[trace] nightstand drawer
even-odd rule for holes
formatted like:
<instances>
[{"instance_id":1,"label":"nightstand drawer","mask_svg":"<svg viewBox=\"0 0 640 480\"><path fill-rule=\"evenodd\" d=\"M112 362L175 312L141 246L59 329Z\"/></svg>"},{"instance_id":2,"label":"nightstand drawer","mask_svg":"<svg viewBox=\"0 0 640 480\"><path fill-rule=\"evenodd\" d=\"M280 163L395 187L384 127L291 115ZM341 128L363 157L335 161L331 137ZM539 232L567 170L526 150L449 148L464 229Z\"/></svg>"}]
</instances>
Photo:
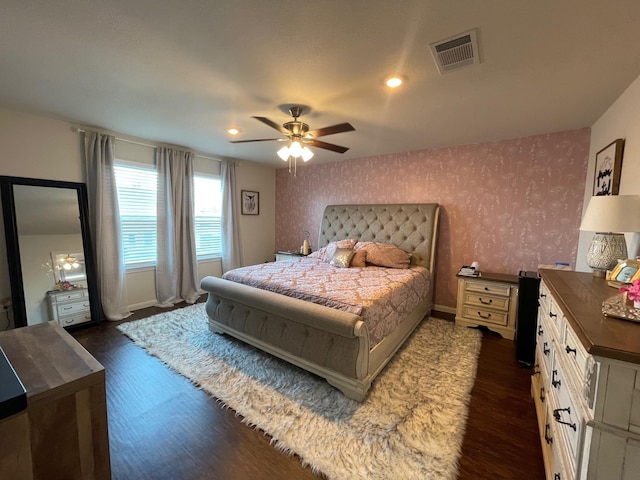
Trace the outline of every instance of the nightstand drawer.
<instances>
[{"instance_id":1,"label":"nightstand drawer","mask_svg":"<svg viewBox=\"0 0 640 480\"><path fill-rule=\"evenodd\" d=\"M467 305L474 305L482 307L495 309L507 312L509 308L509 297L499 297L481 293L471 292L467 288L467 293L465 294L464 303Z\"/></svg>"},{"instance_id":2,"label":"nightstand drawer","mask_svg":"<svg viewBox=\"0 0 640 480\"><path fill-rule=\"evenodd\" d=\"M65 304L58 305L57 308L58 316L63 317L76 314L81 312L88 311L90 307L89 301L82 302Z\"/></svg>"},{"instance_id":3,"label":"nightstand drawer","mask_svg":"<svg viewBox=\"0 0 640 480\"><path fill-rule=\"evenodd\" d=\"M61 326L66 327L71 325L75 325L91 321L91 315L89 311L72 316L58 317L58 321Z\"/></svg>"},{"instance_id":4,"label":"nightstand drawer","mask_svg":"<svg viewBox=\"0 0 640 480\"><path fill-rule=\"evenodd\" d=\"M466 292L475 292L487 294L491 295L495 295L508 297L511 293L511 286L507 284L503 284L491 282L474 281L466 282Z\"/></svg>"},{"instance_id":5,"label":"nightstand drawer","mask_svg":"<svg viewBox=\"0 0 640 480\"><path fill-rule=\"evenodd\" d=\"M507 312L503 312L499 311L482 308L475 308L472 306L465 306L463 308L463 317L467 319L480 321L484 323L488 323L506 326L508 323L509 316Z\"/></svg>"}]
</instances>

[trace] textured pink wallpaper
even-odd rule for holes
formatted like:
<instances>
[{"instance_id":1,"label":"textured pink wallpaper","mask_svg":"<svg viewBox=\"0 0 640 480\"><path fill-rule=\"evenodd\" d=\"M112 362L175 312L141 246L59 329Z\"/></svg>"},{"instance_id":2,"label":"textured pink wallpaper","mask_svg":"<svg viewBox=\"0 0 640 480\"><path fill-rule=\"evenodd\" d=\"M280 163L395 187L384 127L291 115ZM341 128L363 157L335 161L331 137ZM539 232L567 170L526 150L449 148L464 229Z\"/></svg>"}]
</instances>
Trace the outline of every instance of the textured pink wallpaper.
<instances>
[{"instance_id":1,"label":"textured pink wallpaper","mask_svg":"<svg viewBox=\"0 0 640 480\"><path fill-rule=\"evenodd\" d=\"M562 261L574 264L577 250L591 129L585 129L479 144L426 150L322 164L299 166L296 179L285 168L276 171L276 249L298 249L304 239L303 232L309 230L312 248L317 250L317 238L324 206L330 204L367 203L421 203L436 202L442 205L436 274L435 304L455 307L457 284L455 274L461 265L478 261L482 269L493 272L517 274L519 270L536 270L538 265Z\"/></svg>"}]
</instances>

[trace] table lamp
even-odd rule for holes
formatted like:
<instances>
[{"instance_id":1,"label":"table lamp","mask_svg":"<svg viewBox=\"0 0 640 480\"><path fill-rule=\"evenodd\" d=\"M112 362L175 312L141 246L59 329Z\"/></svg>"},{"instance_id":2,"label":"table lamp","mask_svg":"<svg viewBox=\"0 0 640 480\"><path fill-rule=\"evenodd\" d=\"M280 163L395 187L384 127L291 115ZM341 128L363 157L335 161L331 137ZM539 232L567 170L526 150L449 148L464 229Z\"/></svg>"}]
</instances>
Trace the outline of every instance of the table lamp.
<instances>
[{"instance_id":1,"label":"table lamp","mask_svg":"<svg viewBox=\"0 0 640 480\"><path fill-rule=\"evenodd\" d=\"M640 232L640 195L612 195L608 196L593 196L588 205L579 230L596 232L590 245L587 255L587 264L593 271L593 276L605 277L606 271L612 269L619 259L627 259L628 255L625 237L622 232Z\"/></svg>"}]
</instances>

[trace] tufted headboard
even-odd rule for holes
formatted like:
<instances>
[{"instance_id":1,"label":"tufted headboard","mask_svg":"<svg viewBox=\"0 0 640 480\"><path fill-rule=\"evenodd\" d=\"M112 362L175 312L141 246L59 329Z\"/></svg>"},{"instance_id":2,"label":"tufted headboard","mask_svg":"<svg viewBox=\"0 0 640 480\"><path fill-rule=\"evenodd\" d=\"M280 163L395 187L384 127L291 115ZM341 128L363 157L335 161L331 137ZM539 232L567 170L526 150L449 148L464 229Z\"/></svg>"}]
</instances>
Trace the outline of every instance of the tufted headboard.
<instances>
[{"instance_id":1,"label":"tufted headboard","mask_svg":"<svg viewBox=\"0 0 640 480\"><path fill-rule=\"evenodd\" d=\"M350 238L354 238L363 241L373 241L393 244L412 254L412 264L422 265L434 272L435 253L440 207L436 202L427 204L385 204L353 205L330 205L325 208L320 228L318 243L318 248L325 246L330 242Z\"/></svg>"}]
</instances>

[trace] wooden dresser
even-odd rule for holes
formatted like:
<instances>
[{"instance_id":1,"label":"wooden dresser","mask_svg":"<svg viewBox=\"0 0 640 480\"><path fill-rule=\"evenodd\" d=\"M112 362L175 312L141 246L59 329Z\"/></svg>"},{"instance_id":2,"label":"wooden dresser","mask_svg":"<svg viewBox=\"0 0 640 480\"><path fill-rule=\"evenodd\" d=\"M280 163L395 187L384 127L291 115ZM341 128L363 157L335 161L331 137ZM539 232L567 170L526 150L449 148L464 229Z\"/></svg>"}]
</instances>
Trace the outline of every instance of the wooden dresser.
<instances>
[{"instance_id":1,"label":"wooden dresser","mask_svg":"<svg viewBox=\"0 0 640 480\"><path fill-rule=\"evenodd\" d=\"M540 286L535 371L532 377L532 395L535 401L547 480L579 479L626 480L640 478L640 324L603 316L601 310L602 301L618 294L617 290L608 286L605 280L596 278L590 274L556 270L540 270L542 281Z\"/></svg>"},{"instance_id":2,"label":"wooden dresser","mask_svg":"<svg viewBox=\"0 0 640 480\"><path fill-rule=\"evenodd\" d=\"M485 272L481 272L481 276L477 277L458 276L457 308L455 321L457 325L476 327L481 325L500 334L505 338L513 340L515 335L518 299L518 277L514 275Z\"/></svg>"},{"instance_id":3,"label":"wooden dresser","mask_svg":"<svg viewBox=\"0 0 640 480\"><path fill-rule=\"evenodd\" d=\"M89 479L102 480L110 478L110 461L108 435L104 368L56 322L49 322L0 333L0 344L27 392L27 408L0 421L0 479Z\"/></svg>"}]
</instances>

